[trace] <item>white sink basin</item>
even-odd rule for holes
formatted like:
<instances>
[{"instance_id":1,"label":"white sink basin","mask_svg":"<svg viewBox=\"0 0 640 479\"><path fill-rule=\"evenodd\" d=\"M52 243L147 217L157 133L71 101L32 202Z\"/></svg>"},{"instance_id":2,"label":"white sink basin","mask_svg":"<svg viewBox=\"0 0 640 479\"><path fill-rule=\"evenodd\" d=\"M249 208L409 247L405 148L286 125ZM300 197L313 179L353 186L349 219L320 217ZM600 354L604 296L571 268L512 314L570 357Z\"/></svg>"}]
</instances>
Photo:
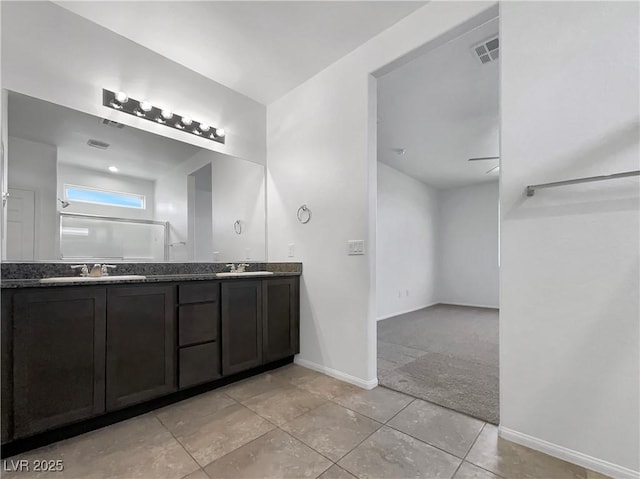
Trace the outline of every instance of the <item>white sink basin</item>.
<instances>
[{"instance_id":1,"label":"white sink basin","mask_svg":"<svg viewBox=\"0 0 640 479\"><path fill-rule=\"evenodd\" d=\"M262 276L273 275L273 272L265 271L254 271L250 272L226 272L216 273L216 277L235 277L256 276Z\"/></svg>"},{"instance_id":2,"label":"white sink basin","mask_svg":"<svg viewBox=\"0 0 640 479\"><path fill-rule=\"evenodd\" d=\"M56 283L79 282L99 282L110 281L133 280L142 280L146 279L146 276L140 275L122 275L118 276L112 276L90 277L58 277L46 278L40 279L40 283Z\"/></svg>"}]
</instances>

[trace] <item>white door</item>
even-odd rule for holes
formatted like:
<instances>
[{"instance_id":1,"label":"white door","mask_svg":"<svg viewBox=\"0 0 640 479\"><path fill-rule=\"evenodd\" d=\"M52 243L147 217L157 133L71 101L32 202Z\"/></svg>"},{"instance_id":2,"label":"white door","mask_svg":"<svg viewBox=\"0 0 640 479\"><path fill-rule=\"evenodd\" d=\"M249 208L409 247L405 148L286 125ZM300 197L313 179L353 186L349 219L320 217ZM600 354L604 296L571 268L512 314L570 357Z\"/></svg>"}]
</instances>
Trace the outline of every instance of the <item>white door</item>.
<instances>
[{"instance_id":1,"label":"white door","mask_svg":"<svg viewBox=\"0 0 640 479\"><path fill-rule=\"evenodd\" d=\"M7 205L7 260L34 260L35 212L35 192L30 190L9 188L9 195Z\"/></svg>"}]
</instances>

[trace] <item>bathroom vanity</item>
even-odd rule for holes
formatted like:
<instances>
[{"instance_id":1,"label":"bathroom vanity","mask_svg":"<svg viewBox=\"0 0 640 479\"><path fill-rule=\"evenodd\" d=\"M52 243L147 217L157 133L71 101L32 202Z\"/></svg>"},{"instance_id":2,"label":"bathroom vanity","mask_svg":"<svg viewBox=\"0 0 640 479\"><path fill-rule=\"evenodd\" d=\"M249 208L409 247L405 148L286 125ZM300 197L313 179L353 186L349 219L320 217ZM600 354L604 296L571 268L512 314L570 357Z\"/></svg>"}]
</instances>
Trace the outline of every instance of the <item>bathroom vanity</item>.
<instances>
[{"instance_id":1,"label":"bathroom vanity","mask_svg":"<svg viewBox=\"0 0 640 479\"><path fill-rule=\"evenodd\" d=\"M228 383L288 362L299 352L299 269L244 277L218 277L215 272L195 274L149 275L143 280L120 283L117 279L101 284L44 284L34 280L2 280L2 439L4 456L8 445L25 449L127 417ZM51 435L51 430L61 432L67 426L67 434Z\"/></svg>"}]
</instances>

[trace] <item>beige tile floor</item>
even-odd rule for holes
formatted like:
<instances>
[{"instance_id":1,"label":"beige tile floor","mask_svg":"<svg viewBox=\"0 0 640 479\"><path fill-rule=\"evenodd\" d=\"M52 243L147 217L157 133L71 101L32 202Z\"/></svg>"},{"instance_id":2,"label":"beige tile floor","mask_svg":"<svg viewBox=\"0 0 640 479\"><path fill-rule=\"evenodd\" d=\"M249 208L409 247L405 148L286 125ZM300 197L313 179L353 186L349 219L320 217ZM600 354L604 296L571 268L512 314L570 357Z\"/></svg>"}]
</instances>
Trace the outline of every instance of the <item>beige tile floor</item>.
<instances>
[{"instance_id":1,"label":"beige tile floor","mask_svg":"<svg viewBox=\"0 0 640 479\"><path fill-rule=\"evenodd\" d=\"M372 478L523 479L593 479L605 477L576 466L500 439L494 426L433 404L381 387L366 391L296 365L284 367L123 422L8 459L64 460L64 471L55 473L5 472L3 478L125 479L308 478L333 479Z\"/></svg>"}]
</instances>

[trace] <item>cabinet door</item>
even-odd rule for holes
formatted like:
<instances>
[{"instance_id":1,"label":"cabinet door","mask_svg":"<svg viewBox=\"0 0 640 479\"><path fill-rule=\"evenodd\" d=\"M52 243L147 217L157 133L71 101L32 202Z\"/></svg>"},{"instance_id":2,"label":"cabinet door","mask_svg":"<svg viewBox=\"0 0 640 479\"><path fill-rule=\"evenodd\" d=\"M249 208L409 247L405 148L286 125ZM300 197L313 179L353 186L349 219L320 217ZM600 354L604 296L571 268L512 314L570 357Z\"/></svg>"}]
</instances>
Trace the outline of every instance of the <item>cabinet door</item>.
<instances>
[{"instance_id":1,"label":"cabinet door","mask_svg":"<svg viewBox=\"0 0 640 479\"><path fill-rule=\"evenodd\" d=\"M106 386L107 410L112 410L138 403L173 392L176 388L175 359L176 352L175 335L175 287L163 285L137 285L128 287L112 287L108 289L107 324L107 377Z\"/></svg>"},{"instance_id":2,"label":"cabinet door","mask_svg":"<svg viewBox=\"0 0 640 479\"><path fill-rule=\"evenodd\" d=\"M13 326L13 380L14 438L25 437L54 427L84 419L105 412L105 289L88 287L76 288L57 288L18 292L14 295Z\"/></svg>"},{"instance_id":3,"label":"cabinet door","mask_svg":"<svg viewBox=\"0 0 640 479\"><path fill-rule=\"evenodd\" d=\"M222 369L223 375L228 375L259 366L262 362L262 281L250 281L242 280L235 282L222 282Z\"/></svg>"},{"instance_id":4,"label":"cabinet door","mask_svg":"<svg viewBox=\"0 0 640 479\"><path fill-rule=\"evenodd\" d=\"M220 370L220 364L218 342L210 342L198 345L180 348L179 353L179 388L187 388L195 385L212 381L221 377Z\"/></svg>"},{"instance_id":5,"label":"cabinet door","mask_svg":"<svg viewBox=\"0 0 640 479\"><path fill-rule=\"evenodd\" d=\"M263 280L263 303L264 311L263 342L264 362L270 362L299 353L299 333L298 278Z\"/></svg>"},{"instance_id":6,"label":"cabinet door","mask_svg":"<svg viewBox=\"0 0 640 479\"><path fill-rule=\"evenodd\" d=\"M1 291L1 316L0 347L1 357L0 361L1 375L0 412L1 442L4 444L12 439L13 422L13 391L12 370L13 366L12 335L12 331L13 291L7 289Z\"/></svg>"}]
</instances>

